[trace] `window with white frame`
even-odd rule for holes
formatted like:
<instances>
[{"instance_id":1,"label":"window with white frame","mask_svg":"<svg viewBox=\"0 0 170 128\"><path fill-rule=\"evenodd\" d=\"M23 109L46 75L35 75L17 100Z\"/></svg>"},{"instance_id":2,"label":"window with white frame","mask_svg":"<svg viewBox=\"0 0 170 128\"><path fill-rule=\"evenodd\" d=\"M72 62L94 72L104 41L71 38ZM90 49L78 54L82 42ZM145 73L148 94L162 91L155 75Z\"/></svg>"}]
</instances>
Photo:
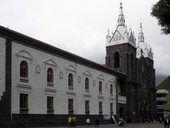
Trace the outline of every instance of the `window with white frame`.
<instances>
[{"instance_id":1,"label":"window with white frame","mask_svg":"<svg viewBox=\"0 0 170 128\"><path fill-rule=\"evenodd\" d=\"M71 73L69 73L68 78L68 88L69 90L73 90L74 89L73 84L73 74Z\"/></svg>"},{"instance_id":2,"label":"window with white frame","mask_svg":"<svg viewBox=\"0 0 170 128\"><path fill-rule=\"evenodd\" d=\"M88 115L90 114L90 110L89 103L90 103L87 99L85 102L85 114Z\"/></svg>"},{"instance_id":3,"label":"window with white frame","mask_svg":"<svg viewBox=\"0 0 170 128\"><path fill-rule=\"evenodd\" d=\"M68 99L68 114L74 114L74 100L72 99Z\"/></svg>"},{"instance_id":4,"label":"window with white frame","mask_svg":"<svg viewBox=\"0 0 170 128\"><path fill-rule=\"evenodd\" d=\"M99 81L99 95L102 95L102 81Z\"/></svg>"},{"instance_id":5,"label":"window with white frame","mask_svg":"<svg viewBox=\"0 0 170 128\"><path fill-rule=\"evenodd\" d=\"M102 115L103 113L102 111L103 107L102 109L103 105L102 107L102 102L99 102L99 115Z\"/></svg>"},{"instance_id":6,"label":"window with white frame","mask_svg":"<svg viewBox=\"0 0 170 128\"><path fill-rule=\"evenodd\" d=\"M53 103L54 105L53 101L54 102L53 100L54 98L50 96L47 96L47 113L49 114L53 114L54 110Z\"/></svg>"},{"instance_id":7,"label":"window with white frame","mask_svg":"<svg viewBox=\"0 0 170 128\"><path fill-rule=\"evenodd\" d=\"M19 98L20 104L20 113L23 114L27 114L29 110L28 107L28 94L20 93L19 97L20 99Z\"/></svg>"},{"instance_id":8,"label":"window with white frame","mask_svg":"<svg viewBox=\"0 0 170 128\"><path fill-rule=\"evenodd\" d=\"M25 61L21 61L20 64L20 82L28 83L29 82L28 77L28 63Z\"/></svg>"},{"instance_id":9,"label":"window with white frame","mask_svg":"<svg viewBox=\"0 0 170 128\"><path fill-rule=\"evenodd\" d=\"M85 80L85 92L87 92L88 94L89 90L89 78L86 77Z\"/></svg>"},{"instance_id":10,"label":"window with white frame","mask_svg":"<svg viewBox=\"0 0 170 128\"><path fill-rule=\"evenodd\" d=\"M52 68L48 68L47 71L47 86L49 87L53 87L54 85L54 76L53 69Z\"/></svg>"},{"instance_id":11,"label":"window with white frame","mask_svg":"<svg viewBox=\"0 0 170 128\"><path fill-rule=\"evenodd\" d=\"M110 115L111 115L115 114L113 112L113 103L110 103Z\"/></svg>"},{"instance_id":12,"label":"window with white frame","mask_svg":"<svg viewBox=\"0 0 170 128\"><path fill-rule=\"evenodd\" d=\"M110 84L110 94L112 97L113 93L113 86L114 85Z\"/></svg>"}]
</instances>

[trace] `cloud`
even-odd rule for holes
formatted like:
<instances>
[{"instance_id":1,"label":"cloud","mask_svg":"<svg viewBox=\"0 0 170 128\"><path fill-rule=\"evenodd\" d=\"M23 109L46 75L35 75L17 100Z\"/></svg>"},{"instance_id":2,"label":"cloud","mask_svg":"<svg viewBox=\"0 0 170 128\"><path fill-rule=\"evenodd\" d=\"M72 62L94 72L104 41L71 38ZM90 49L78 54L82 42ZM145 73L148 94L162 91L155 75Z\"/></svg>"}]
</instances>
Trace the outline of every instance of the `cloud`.
<instances>
[{"instance_id":1,"label":"cloud","mask_svg":"<svg viewBox=\"0 0 170 128\"><path fill-rule=\"evenodd\" d=\"M115 30L117 24L117 20L119 11L119 3L122 1L104 0L49 0L28 0L30 1L17 0L13 1L9 0L0 0L0 18L1 16L0 24L4 26L20 32L24 34L28 35L32 37L46 42L50 44L78 55L99 63L105 63L105 46L106 42L105 38L107 33L107 29L109 28L111 32ZM170 36L162 35L156 19L150 15L151 9L153 5L158 0L146 0L142 1L130 0L123 0L123 9L125 17L126 24L129 30L130 26L134 32L137 38L139 30L139 25L142 21L145 37L145 41L150 44L153 50L154 54L154 63L156 70L158 74L168 75L170 71L169 64L170 66L170 56L169 52L170 42Z\"/></svg>"}]
</instances>

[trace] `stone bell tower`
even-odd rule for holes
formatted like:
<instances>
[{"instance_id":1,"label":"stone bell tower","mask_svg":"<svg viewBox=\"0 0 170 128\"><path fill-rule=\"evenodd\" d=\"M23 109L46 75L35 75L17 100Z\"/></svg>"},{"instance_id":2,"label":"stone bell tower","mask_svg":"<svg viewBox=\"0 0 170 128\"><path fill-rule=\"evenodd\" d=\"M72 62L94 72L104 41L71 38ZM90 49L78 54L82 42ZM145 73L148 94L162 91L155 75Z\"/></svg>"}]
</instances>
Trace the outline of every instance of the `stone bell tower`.
<instances>
[{"instance_id":1,"label":"stone bell tower","mask_svg":"<svg viewBox=\"0 0 170 128\"><path fill-rule=\"evenodd\" d=\"M135 122L136 115L137 109L137 85L136 81L137 77L136 78L137 69L136 60L137 62L136 55L136 40L134 36L134 34L132 30L128 30L125 24L125 16L124 18L122 3L120 3L119 14L117 22L117 26L114 32L110 34L109 29L106 38L107 42L106 47L106 65L110 68L118 72L120 72L126 75L127 77L126 81L117 80L118 98L119 100L119 96L124 96L126 99L124 103L123 103L118 100L118 104L117 105L118 109L118 113L116 113L120 116L126 116L130 122Z\"/></svg>"}]
</instances>

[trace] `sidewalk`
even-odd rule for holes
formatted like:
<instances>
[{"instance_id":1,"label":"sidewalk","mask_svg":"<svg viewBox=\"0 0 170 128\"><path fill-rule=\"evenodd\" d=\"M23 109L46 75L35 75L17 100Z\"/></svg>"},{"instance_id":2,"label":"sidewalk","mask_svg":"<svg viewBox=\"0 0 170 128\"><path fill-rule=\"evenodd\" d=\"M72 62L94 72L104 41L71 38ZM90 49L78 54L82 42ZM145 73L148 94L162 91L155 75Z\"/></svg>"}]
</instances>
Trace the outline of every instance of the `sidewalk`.
<instances>
[{"instance_id":1,"label":"sidewalk","mask_svg":"<svg viewBox=\"0 0 170 128\"><path fill-rule=\"evenodd\" d=\"M139 123L125 124L127 125L123 127L125 128L164 128L163 124L161 124L158 122L154 123ZM121 127L115 124L103 124L98 127L100 128L118 128ZM80 126L76 126L76 128L95 128L95 126L93 125L88 125L90 126L84 125ZM69 128L67 126L63 127L59 127L61 126L57 127L29 127L32 128Z\"/></svg>"}]
</instances>

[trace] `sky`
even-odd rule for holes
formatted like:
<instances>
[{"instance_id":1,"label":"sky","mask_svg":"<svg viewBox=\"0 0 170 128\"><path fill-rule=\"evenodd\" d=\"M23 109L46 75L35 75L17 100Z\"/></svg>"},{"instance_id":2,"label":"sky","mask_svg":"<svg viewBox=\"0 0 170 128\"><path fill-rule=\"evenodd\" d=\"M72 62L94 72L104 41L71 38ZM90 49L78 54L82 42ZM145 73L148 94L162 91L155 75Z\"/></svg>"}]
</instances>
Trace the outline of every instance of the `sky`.
<instances>
[{"instance_id":1,"label":"sky","mask_svg":"<svg viewBox=\"0 0 170 128\"><path fill-rule=\"evenodd\" d=\"M159 0L0 0L0 25L34 38L42 41L54 46L75 54L100 64L105 64L106 46L106 37L108 28L112 32L114 32L116 28L119 11L120 2L122 2L123 7L123 11L125 18L125 23L128 29L132 29L134 31L136 39L138 38L139 28L140 22L142 22L144 35L145 37L145 42L149 44L152 48L154 55L154 66L156 70L156 74L170 76L170 54L169 50L170 46L170 35L166 35L162 34L161 29L156 18L151 16L151 7Z\"/></svg>"}]
</instances>

